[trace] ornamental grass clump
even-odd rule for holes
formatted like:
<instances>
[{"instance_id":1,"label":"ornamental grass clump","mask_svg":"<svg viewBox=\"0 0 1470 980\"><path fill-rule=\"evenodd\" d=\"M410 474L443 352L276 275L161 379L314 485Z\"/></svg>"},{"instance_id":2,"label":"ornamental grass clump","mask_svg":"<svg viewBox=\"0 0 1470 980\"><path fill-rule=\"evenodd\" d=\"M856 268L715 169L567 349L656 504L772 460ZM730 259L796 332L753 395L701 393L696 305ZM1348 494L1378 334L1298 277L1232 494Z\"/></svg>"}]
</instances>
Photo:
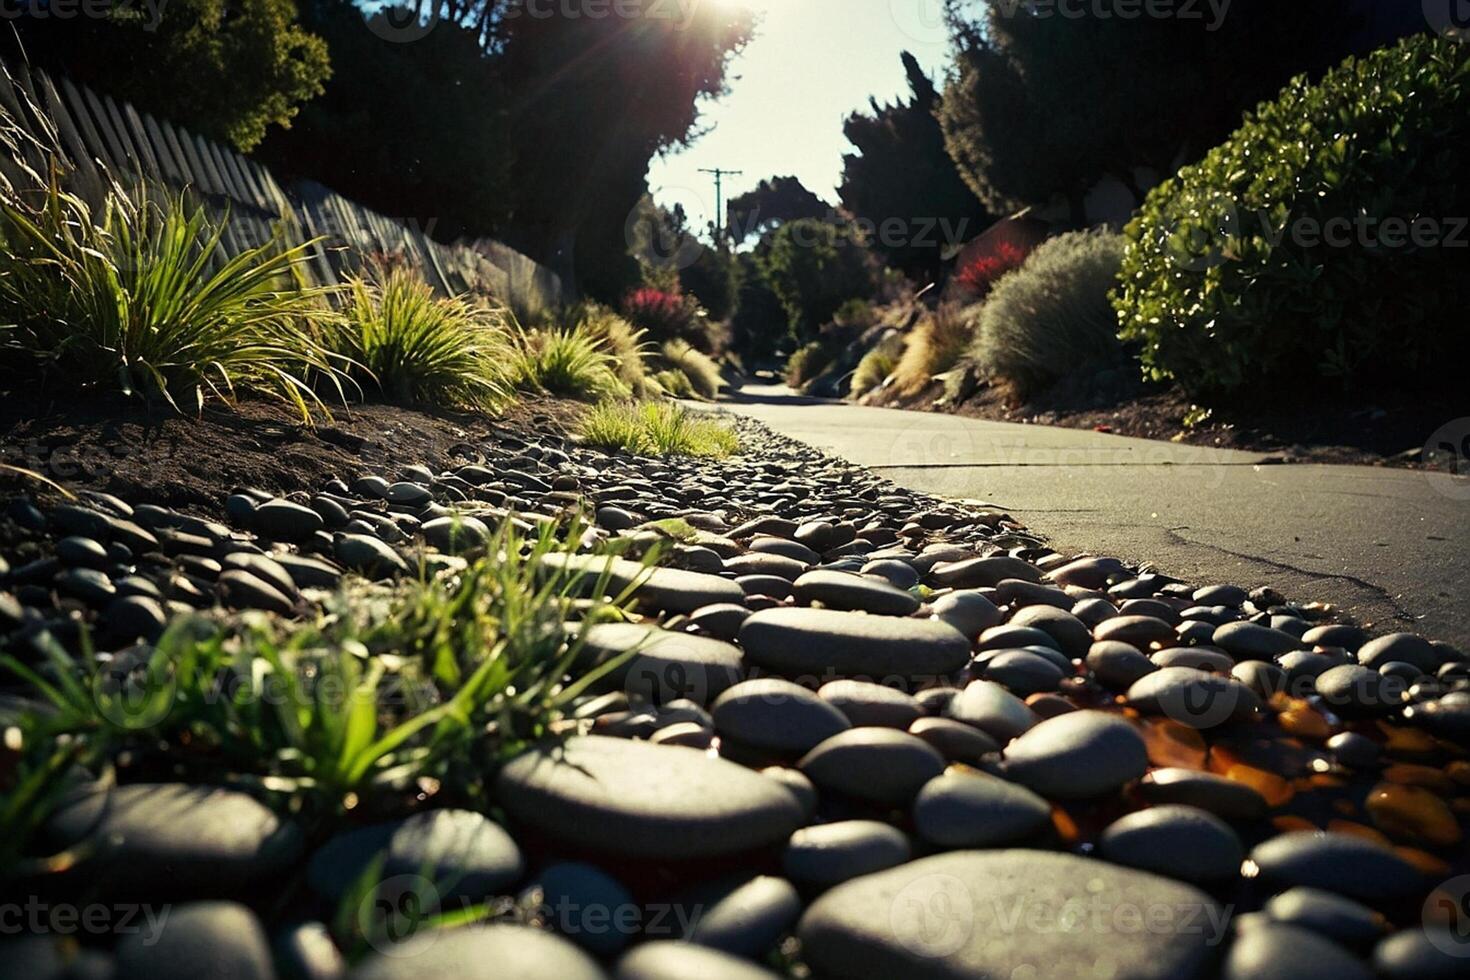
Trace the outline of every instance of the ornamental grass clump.
<instances>
[{"instance_id":1,"label":"ornamental grass clump","mask_svg":"<svg viewBox=\"0 0 1470 980\"><path fill-rule=\"evenodd\" d=\"M226 223L178 196L150 197L143 185L129 186L105 174L92 201L66 189L69 169L46 115L31 107L43 130L40 139L21 126L8 109L0 106L0 141L10 163L0 174L0 350L4 351L1 369L21 383L64 383L70 391L115 391L197 411L208 398L229 399L244 391L261 393L286 401L307 421L326 408L316 390L324 385L343 396L343 366L319 339L332 318L326 291L302 286L301 272L314 242L290 248L277 238L227 258L221 245Z\"/></svg>"},{"instance_id":2,"label":"ornamental grass clump","mask_svg":"<svg viewBox=\"0 0 1470 980\"><path fill-rule=\"evenodd\" d=\"M484 409L496 408L510 398L511 386L504 373L515 352L507 314L466 297L439 297L414 271L401 267L382 272L377 282L359 278L348 283L339 350L365 389L378 388L387 399L401 403Z\"/></svg>"}]
</instances>

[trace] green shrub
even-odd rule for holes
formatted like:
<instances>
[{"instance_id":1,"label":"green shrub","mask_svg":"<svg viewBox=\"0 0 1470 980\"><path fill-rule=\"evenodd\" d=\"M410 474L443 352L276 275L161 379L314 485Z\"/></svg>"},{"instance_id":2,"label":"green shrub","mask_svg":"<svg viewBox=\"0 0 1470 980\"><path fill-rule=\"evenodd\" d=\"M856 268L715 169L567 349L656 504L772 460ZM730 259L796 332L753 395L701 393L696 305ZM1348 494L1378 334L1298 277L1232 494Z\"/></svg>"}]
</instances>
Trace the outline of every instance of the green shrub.
<instances>
[{"instance_id":1,"label":"green shrub","mask_svg":"<svg viewBox=\"0 0 1470 980\"><path fill-rule=\"evenodd\" d=\"M794 352L788 360L785 371L785 381L791 388L800 389L821 374L831 361L831 353L827 344L821 341L813 341L804 345Z\"/></svg>"},{"instance_id":2,"label":"green shrub","mask_svg":"<svg viewBox=\"0 0 1470 980\"><path fill-rule=\"evenodd\" d=\"M923 316L907 338L904 350L893 372L894 386L900 395L907 397L918 395L939 375L955 367L973 343L979 306L943 305Z\"/></svg>"},{"instance_id":3,"label":"green shrub","mask_svg":"<svg viewBox=\"0 0 1470 980\"><path fill-rule=\"evenodd\" d=\"M410 270L400 266L384 273L378 283L356 278L349 284L341 352L370 373L364 384L375 380L385 396L397 402L476 408L491 408L507 396L509 387L502 373L512 354L508 321L504 313L463 298L436 298L431 287Z\"/></svg>"},{"instance_id":4,"label":"green shrub","mask_svg":"<svg viewBox=\"0 0 1470 980\"><path fill-rule=\"evenodd\" d=\"M774 233L760 261L761 271L786 313L791 334L800 339L811 336L851 300L868 298L875 290L867 252L855 242L855 233L850 229L817 219L804 219L785 223Z\"/></svg>"},{"instance_id":5,"label":"green shrub","mask_svg":"<svg viewBox=\"0 0 1470 980\"><path fill-rule=\"evenodd\" d=\"M973 355L981 370L1005 382L1022 398L1078 370L1116 361L1123 351L1117 339L1117 318L1108 296L1116 282L1124 250L1122 237L1106 230L1067 233L1045 242L1034 251L1021 268L1001 278L980 310Z\"/></svg>"},{"instance_id":6,"label":"green shrub","mask_svg":"<svg viewBox=\"0 0 1470 980\"><path fill-rule=\"evenodd\" d=\"M1140 215L1129 226L1120 287L1113 296L1125 338L1141 342L1144 368L1155 379L1174 378L1196 392L1259 389L1312 374L1341 382L1444 378L1470 351L1463 319L1470 297L1463 250L1398 236L1385 222L1452 233L1456 218L1470 213L1470 45L1424 35L1342 64L1316 85L1298 77L1275 101L1261 105L1231 139L1151 192ZM1332 248L1321 234L1331 223L1368 242Z\"/></svg>"},{"instance_id":7,"label":"green shrub","mask_svg":"<svg viewBox=\"0 0 1470 980\"><path fill-rule=\"evenodd\" d=\"M882 384L896 369L904 349L904 339L901 333L893 331L885 334L875 347L866 353L855 370L851 381L850 392L853 398L859 397Z\"/></svg>"},{"instance_id":8,"label":"green shrub","mask_svg":"<svg viewBox=\"0 0 1470 980\"><path fill-rule=\"evenodd\" d=\"M622 450L643 455L683 455L700 457L721 458L739 450L738 439L732 430L706 413L690 411L667 402L609 403L594 407L583 420L580 432L584 444L608 450Z\"/></svg>"},{"instance_id":9,"label":"green shrub","mask_svg":"<svg viewBox=\"0 0 1470 980\"><path fill-rule=\"evenodd\" d=\"M630 392L616 374L618 362L584 326L567 329L554 329L528 332L521 337L515 357L512 373L520 387L566 397L593 400L612 397L626 397Z\"/></svg>"},{"instance_id":10,"label":"green shrub","mask_svg":"<svg viewBox=\"0 0 1470 980\"><path fill-rule=\"evenodd\" d=\"M680 373L687 379L689 389L698 397L710 400L717 398L724 383L719 367L713 359L680 339L665 342L662 347L662 358L670 364L671 369Z\"/></svg>"},{"instance_id":11,"label":"green shrub","mask_svg":"<svg viewBox=\"0 0 1470 980\"><path fill-rule=\"evenodd\" d=\"M695 398L696 394L688 376L679 370L673 369L668 369L657 372L652 379L659 387L664 394L674 398Z\"/></svg>"},{"instance_id":12,"label":"green shrub","mask_svg":"<svg viewBox=\"0 0 1470 980\"><path fill-rule=\"evenodd\" d=\"M324 406L309 384L314 373L341 382L330 354L317 339L321 325L331 318L321 290L300 289L294 276L307 257L308 246L288 248L277 240L245 250L227 261L218 261L223 226L174 197L158 202L109 181L101 211L95 211L80 197L61 190L55 173L48 180L21 168L21 179L14 183L0 176L0 324L0 344L8 370L27 380L56 378L74 391L114 389L197 409L207 397L228 398L240 391L261 392L287 401L307 420ZM0 136L17 162L20 135L5 115Z\"/></svg>"}]
</instances>

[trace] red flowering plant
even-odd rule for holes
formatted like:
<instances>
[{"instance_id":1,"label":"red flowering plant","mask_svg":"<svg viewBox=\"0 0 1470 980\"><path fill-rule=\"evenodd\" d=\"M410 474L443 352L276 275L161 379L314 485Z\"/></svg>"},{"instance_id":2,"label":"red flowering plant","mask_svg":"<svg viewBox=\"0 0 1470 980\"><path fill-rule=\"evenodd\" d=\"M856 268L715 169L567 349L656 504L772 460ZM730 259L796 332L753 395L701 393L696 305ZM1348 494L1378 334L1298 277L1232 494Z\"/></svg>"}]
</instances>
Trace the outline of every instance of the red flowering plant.
<instances>
[{"instance_id":1,"label":"red flowering plant","mask_svg":"<svg viewBox=\"0 0 1470 980\"><path fill-rule=\"evenodd\" d=\"M1002 276L1021 267L1027 258L1027 250L1010 241L1002 241L994 250L975 258L956 272L955 277L961 289L976 299L983 299Z\"/></svg>"},{"instance_id":2,"label":"red flowering plant","mask_svg":"<svg viewBox=\"0 0 1470 980\"><path fill-rule=\"evenodd\" d=\"M647 330L651 339L662 341L678 338L693 341L699 338L703 327L701 313L697 303L679 292L644 286L630 291L623 300L622 314L637 327Z\"/></svg>"}]
</instances>

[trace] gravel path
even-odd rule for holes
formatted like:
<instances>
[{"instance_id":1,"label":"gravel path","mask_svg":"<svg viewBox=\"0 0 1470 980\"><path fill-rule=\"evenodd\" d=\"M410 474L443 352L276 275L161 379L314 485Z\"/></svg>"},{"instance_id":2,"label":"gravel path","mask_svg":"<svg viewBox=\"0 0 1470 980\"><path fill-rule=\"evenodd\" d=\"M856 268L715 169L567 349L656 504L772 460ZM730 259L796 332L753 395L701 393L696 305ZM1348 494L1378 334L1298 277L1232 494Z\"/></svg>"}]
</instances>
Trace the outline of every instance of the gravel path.
<instances>
[{"instance_id":1,"label":"gravel path","mask_svg":"<svg viewBox=\"0 0 1470 980\"><path fill-rule=\"evenodd\" d=\"M559 524L577 507L596 519L580 555L548 558L635 587L638 616L626 623L573 626L591 663L631 651L631 658L580 701L554 741L533 746L495 771L488 812L425 806L308 827L269 789L131 779L110 790L87 774L45 826L45 850L76 846L72 865L5 890L55 908L84 901L168 912L131 933L113 926L70 935L46 914L0 946L0 964L21 976L341 975L343 923L382 907L411 926L347 954L362 977L554 977L967 976L1455 976L1470 950L1449 920L1470 889L1462 823L1470 808L1470 657L1434 639L1336 624L1314 600L1244 583L1180 581L1113 557L1059 553L1003 509L952 502L909 490L742 419L743 455L717 462L637 459L584 450L537 425L453 461L353 474L282 498L240 487L210 520L92 493L71 504L9 500L0 529L0 633L10 654L36 667L43 632L75 647L86 624L101 656L137 656L175 613L225 607L306 616L348 575L392 581L417 566L455 576L500 520ZM632 537L633 552L669 537L672 518L682 522L662 567L647 577L632 560L597 555L601 542ZM423 909L454 912L483 903L472 924L447 932L426 927ZM6 681L0 724L11 724L28 689Z\"/></svg>"}]
</instances>

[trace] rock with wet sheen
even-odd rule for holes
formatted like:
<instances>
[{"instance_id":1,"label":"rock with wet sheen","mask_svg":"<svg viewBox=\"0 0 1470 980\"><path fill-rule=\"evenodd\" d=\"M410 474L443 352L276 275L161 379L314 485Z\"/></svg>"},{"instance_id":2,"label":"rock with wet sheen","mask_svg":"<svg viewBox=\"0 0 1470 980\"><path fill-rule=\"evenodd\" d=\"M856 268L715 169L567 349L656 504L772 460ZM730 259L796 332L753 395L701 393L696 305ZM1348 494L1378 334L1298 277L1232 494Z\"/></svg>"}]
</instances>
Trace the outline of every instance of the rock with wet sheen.
<instances>
[{"instance_id":1,"label":"rock with wet sheen","mask_svg":"<svg viewBox=\"0 0 1470 980\"><path fill-rule=\"evenodd\" d=\"M887 616L908 616L918 610L920 602L915 596L884 581L862 575L819 569L807 572L795 580L793 594L798 601L805 604L820 604L826 608L862 612Z\"/></svg>"},{"instance_id":2,"label":"rock with wet sheen","mask_svg":"<svg viewBox=\"0 0 1470 980\"><path fill-rule=\"evenodd\" d=\"M1239 874L1243 857L1242 842L1229 824L1210 812L1193 806L1168 804L1135 811L1119 818L1103 830L1098 840L1099 854L1109 861L1188 881L1207 882L1222 880Z\"/></svg>"},{"instance_id":3,"label":"rock with wet sheen","mask_svg":"<svg viewBox=\"0 0 1470 980\"><path fill-rule=\"evenodd\" d=\"M924 784L945 769L945 759L925 741L907 733L885 728L860 728L841 733L822 742L801 759L797 767L821 790L881 805L907 806Z\"/></svg>"},{"instance_id":4,"label":"rock with wet sheen","mask_svg":"<svg viewBox=\"0 0 1470 980\"><path fill-rule=\"evenodd\" d=\"M1031 728L1005 748L1006 776L1052 799L1085 799L1111 793L1144 774L1148 767L1147 748L1136 727L1117 715L1098 711L1077 711L1045 720Z\"/></svg>"}]
</instances>

